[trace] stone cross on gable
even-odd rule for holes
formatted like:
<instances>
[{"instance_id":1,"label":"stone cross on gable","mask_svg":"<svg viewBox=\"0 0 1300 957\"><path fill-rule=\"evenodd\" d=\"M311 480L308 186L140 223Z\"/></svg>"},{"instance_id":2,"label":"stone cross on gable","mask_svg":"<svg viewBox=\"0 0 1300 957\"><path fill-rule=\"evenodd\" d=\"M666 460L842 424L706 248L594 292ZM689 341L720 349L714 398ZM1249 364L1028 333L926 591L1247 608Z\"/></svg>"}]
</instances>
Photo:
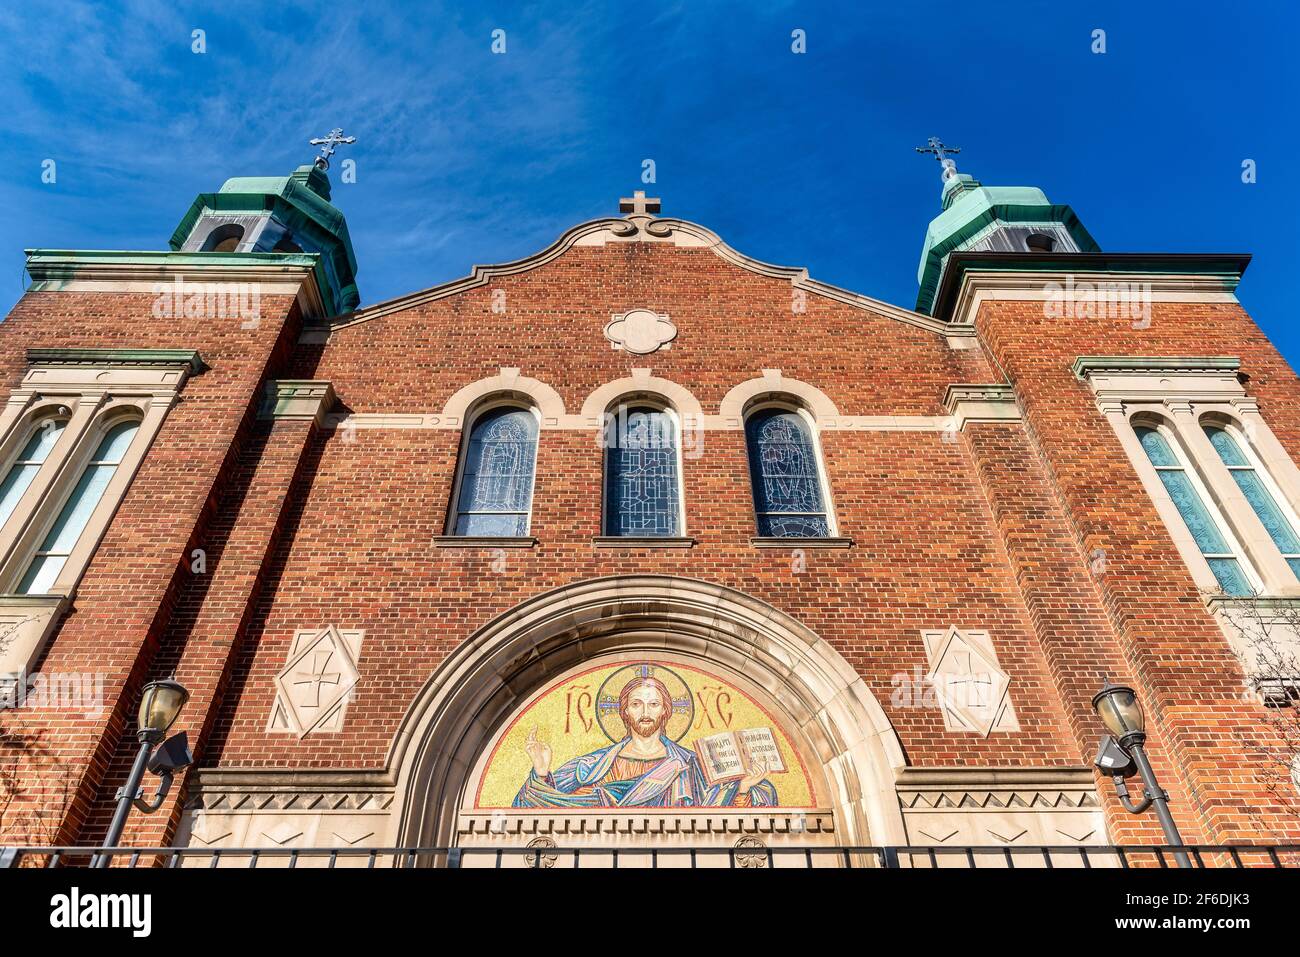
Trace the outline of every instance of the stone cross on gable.
<instances>
[{"instance_id":1,"label":"stone cross on gable","mask_svg":"<svg viewBox=\"0 0 1300 957\"><path fill-rule=\"evenodd\" d=\"M658 198L647 198L644 190L636 190L631 198L620 198L619 205L620 212L635 215L646 215L660 212L662 201Z\"/></svg>"},{"instance_id":2,"label":"stone cross on gable","mask_svg":"<svg viewBox=\"0 0 1300 957\"><path fill-rule=\"evenodd\" d=\"M320 146L321 155L315 159L315 165L323 171L329 169L329 159L334 153L337 145L342 145L355 143L356 136L343 136L343 128L334 128L324 137L313 138L309 141L310 145Z\"/></svg>"}]
</instances>

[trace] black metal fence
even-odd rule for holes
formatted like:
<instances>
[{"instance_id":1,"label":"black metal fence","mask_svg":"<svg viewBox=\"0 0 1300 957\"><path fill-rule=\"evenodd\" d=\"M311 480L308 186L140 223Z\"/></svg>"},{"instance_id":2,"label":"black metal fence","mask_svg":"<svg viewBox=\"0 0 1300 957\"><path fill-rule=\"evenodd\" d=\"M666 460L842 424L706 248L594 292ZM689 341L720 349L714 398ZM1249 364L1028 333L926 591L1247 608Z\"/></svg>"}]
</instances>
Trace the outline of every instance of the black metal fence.
<instances>
[{"instance_id":1,"label":"black metal fence","mask_svg":"<svg viewBox=\"0 0 1300 957\"><path fill-rule=\"evenodd\" d=\"M790 846L768 847L757 844L726 847L560 847L533 843L527 846L510 847L300 848L180 848L0 847L0 868L86 867L104 854L109 866L180 868L521 868L716 867L748 869L777 868L1169 868L1178 866L1177 853L1181 851L1193 868L1300 868L1300 845L1191 845L1180 848L1156 845L1100 846Z\"/></svg>"}]
</instances>

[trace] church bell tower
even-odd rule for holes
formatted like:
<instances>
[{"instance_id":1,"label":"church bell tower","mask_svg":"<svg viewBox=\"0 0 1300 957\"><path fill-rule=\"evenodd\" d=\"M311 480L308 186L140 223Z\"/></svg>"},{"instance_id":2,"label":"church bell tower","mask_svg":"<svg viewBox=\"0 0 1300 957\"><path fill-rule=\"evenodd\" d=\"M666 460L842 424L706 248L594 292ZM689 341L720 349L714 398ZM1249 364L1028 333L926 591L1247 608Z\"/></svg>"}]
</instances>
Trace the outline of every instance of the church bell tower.
<instances>
[{"instance_id":1,"label":"church bell tower","mask_svg":"<svg viewBox=\"0 0 1300 957\"><path fill-rule=\"evenodd\" d=\"M331 202L331 185L326 173L336 145L355 143L355 137L343 137L341 128L310 142L321 147L321 154L312 165L301 166L285 177L239 177L228 179L216 193L199 193L169 240L172 249L179 252L226 253L317 254L321 292L327 314L341 314L355 309L360 300L355 280L357 265L345 218Z\"/></svg>"},{"instance_id":2,"label":"church bell tower","mask_svg":"<svg viewBox=\"0 0 1300 957\"><path fill-rule=\"evenodd\" d=\"M949 255L958 251L1041 253L1100 252L1100 248L1068 205L1053 204L1038 187L988 187L970 175L958 172L953 157L961 148L945 146L939 138L931 136L926 147L916 147L918 153L933 154L942 166L942 212L929 223L918 269L919 290L916 309L931 315Z\"/></svg>"}]
</instances>

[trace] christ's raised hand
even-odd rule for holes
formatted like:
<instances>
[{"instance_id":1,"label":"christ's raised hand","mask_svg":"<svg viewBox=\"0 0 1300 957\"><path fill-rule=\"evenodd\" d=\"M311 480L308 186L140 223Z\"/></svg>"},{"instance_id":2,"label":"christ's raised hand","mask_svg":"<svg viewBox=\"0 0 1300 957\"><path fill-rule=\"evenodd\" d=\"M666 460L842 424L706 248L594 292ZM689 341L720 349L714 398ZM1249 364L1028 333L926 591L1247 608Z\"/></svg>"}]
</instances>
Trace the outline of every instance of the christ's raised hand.
<instances>
[{"instance_id":1,"label":"christ's raised hand","mask_svg":"<svg viewBox=\"0 0 1300 957\"><path fill-rule=\"evenodd\" d=\"M538 730L535 725L530 732L524 746L526 752L532 762L534 771L539 778L546 778L550 773L552 758L552 750L549 744L538 739Z\"/></svg>"}]
</instances>

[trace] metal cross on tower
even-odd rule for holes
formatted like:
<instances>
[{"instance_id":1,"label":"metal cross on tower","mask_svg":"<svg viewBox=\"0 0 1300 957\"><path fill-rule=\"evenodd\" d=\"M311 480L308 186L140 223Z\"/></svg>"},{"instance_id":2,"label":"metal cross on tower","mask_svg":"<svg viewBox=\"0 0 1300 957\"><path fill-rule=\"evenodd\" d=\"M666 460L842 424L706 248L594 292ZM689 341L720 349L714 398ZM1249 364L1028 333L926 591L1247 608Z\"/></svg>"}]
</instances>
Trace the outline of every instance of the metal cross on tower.
<instances>
[{"instance_id":1,"label":"metal cross on tower","mask_svg":"<svg viewBox=\"0 0 1300 957\"><path fill-rule=\"evenodd\" d=\"M942 164L942 178L946 181L956 174L957 170L955 161L948 157L962 152L960 147L946 147L938 137L931 137L927 139L928 147L914 147L916 152L924 154L934 154L936 159Z\"/></svg>"},{"instance_id":2,"label":"metal cross on tower","mask_svg":"<svg viewBox=\"0 0 1300 957\"><path fill-rule=\"evenodd\" d=\"M337 145L354 143L356 139L355 135L344 137L342 128L334 128L324 137L313 138L309 141L310 145L320 146L321 155L315 159L315 166L325 172L329 167L329 159L334 153Z\"/></svg>"}]
</instances>

